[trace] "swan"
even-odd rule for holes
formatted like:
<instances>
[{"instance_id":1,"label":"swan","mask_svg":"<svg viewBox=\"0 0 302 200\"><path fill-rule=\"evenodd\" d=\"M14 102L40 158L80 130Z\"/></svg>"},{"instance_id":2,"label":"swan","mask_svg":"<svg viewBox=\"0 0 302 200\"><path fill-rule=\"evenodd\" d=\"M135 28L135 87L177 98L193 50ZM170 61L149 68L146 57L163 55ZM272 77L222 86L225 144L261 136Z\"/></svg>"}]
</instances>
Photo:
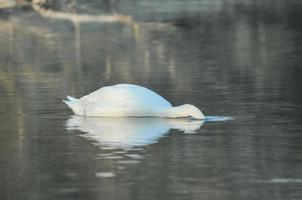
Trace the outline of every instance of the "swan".
<instances>
[{"instance_id":1,"label":"swan","mask_svg":"<svg viewBox=\"0 0 302 200\"><path fill-rule=\"evenodd\" d=\"M130 84L118 84L116 85L103 87L79 99L67 95L67 100L62 101L77 115L97 117L150 117L173 118L189 118L202 120L206 118L201 111L195 106L188 104L173 107L171 103L161 96L149 89L141 86Z\"/></svg>"}]
</instances>

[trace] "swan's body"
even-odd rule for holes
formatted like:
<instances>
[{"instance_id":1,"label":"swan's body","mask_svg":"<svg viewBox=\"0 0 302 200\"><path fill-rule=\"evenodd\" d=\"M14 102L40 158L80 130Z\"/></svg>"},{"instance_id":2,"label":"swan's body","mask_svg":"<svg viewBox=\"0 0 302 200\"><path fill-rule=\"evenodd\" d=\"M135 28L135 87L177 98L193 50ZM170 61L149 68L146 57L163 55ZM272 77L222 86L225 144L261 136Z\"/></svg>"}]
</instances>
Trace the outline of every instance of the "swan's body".
<instances>
[{"instance_id":1,"label":"swan's body","mask_svg":"<svg viewBox=\"0 0 302 200\"><path fill-rule=\"evenodd\" d=\"M204 119L204 115L199 109L192 105L186 104L174 107L164 98L152 91L144 87L130 84L119 84L117 85L103 87L79 99L68 96L68 101L63 100L73 111L77 115L101 117L158 117L173 118L190 117L196 119Z\"/></svg>"}]
</instances>

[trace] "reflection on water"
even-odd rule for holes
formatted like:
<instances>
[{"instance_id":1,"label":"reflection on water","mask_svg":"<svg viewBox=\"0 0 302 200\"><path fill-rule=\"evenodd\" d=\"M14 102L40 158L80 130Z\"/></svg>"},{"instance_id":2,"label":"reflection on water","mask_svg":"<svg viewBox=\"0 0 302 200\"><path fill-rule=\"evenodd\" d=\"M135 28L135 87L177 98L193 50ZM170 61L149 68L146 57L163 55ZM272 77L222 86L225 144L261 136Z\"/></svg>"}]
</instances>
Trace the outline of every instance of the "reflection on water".
<instances>
[{"instance_id":1,"label":"reflection on water","mask_svg":"<svg viewBox=\"0 0 302 200\"><path fill-rule=\"evenodd\" d=\"M234 0L230 1L220 0L154 1L140 0L106 1L101 0L55 1L50 13L45 13L26 7L17 8L10 4L4 4L0 1L0 200L64 199L210 199L214 200L225 199L301 199L302 150L301 146L302 118L302 53L301 16L302 2L296 1L278 0L274 1ZM149 120L136 123L132 120L126 122L115 120L100 123L92 120L69 118L71 111L60 101L67 95L82 96L103 86L118 83L130 83L142 85L153 89L176 105L188 103L198 106L206 115L221 115L232 116L235 120L224 122L206 123L193 134L179 134L202 124L189 125ZM125 151L124 146L131 144L148 144ZM125 142L118 150L109 145L116 144L116 139ZM73 129L72 133L66 134L65 121L69 129ZM77 132L86 137L77 137ZM153 134L137 134L143 132Z\"/></svg>"},{"instance_id":2,"label":"reflection on water","mask_svg":"<svg viewBox=\"0 0 302 200\"><path fill-rule=\"evenodd\" d=\"M66 129L73 132L76 130L83 132L80 136L88 140L92 144L103 151L97 155L102 159L116 160L119 169L123 168L123 165L132 164L138 164L145 157L144 152L142 152L146 145L150 145L156 143L163 137L168 134L171 129L180 131L186 134L195 134L204 122L200 120L176 119L154 118L101 118L77 116L74 115L66 121ZM97 177L114 177L115 173L108 171L110 172L97 172Z\"/></svg>"},{"instance_id":3,"label":"reflection on water","mask_svg":"<svg viewBox=\"0 0 302 200\"><path fill-rule=\"evenodd\" d=\"M194 120L192 121L184 119L172 119L150 118L95 118L78 116L74 116L66 122L67 130L79 130L88 133L82 136L88 139L95 141L98 146L102 147L107 146L124 149L131 149L131 147L134 147L146 145L154 143L162 137L169 132L170 129L176 129L184 132L185 133L194 133L200 128L204 121L198 120Z\"/></svg>"}]
</instances>

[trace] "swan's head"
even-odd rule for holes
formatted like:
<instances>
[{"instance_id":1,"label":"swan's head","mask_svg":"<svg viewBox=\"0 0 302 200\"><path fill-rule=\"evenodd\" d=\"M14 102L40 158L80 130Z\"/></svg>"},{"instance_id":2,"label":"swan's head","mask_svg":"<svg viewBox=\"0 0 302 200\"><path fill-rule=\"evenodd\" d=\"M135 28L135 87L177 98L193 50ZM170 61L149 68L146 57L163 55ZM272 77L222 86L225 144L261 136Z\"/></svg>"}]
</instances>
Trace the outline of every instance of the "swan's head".
<instances>
[{"instance_id":1,"label":"swan's head","mask_svg":"<svg viewBox=\"0 0 302 200\"><path fill-rule=\"evenodd\" d=\"M198 119L203 120L205 118L203 114L196 106L189 104L184 104L184 105L173 107L173 113L172 111L173 116L171 117L178 118L182 117L189 118Z\"/></svg>"}]
</instances>

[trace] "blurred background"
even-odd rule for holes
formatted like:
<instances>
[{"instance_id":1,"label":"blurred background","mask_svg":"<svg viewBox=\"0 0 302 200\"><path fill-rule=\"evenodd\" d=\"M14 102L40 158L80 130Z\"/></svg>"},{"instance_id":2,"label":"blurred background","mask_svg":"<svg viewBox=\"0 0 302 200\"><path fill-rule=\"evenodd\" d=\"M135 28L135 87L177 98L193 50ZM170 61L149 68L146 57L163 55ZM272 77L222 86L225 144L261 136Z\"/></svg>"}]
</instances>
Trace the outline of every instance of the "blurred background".
<instances>
[{"instance_id":1,"label":"blurred background","mask_svg":"<svg viewBox=\"0 0 302 200\"><path fill-rule=\"evenodd\" d=\"M297 0L161 0L15 0L0 0L0 199L5 200L31 199L132 199L220 199L302 199L302 171L302 2ZM119 121L101 122L74 120L71 111L60 101L68 95L80 97L101 87L119 83L130 83L145 86L162 95L174 105L190 103L202 109L205 115L221 115L234 117L234 121L198 124L196 134L189 134L177 125L166 122ZM114 148L106 143L113 140L106 137L112 135L128 139L125 133L153 136L142 138L132 137L141 142L126 148L119 143ZM97 127L101 123L109 126Z\"/></svg>"}]
</instances>

